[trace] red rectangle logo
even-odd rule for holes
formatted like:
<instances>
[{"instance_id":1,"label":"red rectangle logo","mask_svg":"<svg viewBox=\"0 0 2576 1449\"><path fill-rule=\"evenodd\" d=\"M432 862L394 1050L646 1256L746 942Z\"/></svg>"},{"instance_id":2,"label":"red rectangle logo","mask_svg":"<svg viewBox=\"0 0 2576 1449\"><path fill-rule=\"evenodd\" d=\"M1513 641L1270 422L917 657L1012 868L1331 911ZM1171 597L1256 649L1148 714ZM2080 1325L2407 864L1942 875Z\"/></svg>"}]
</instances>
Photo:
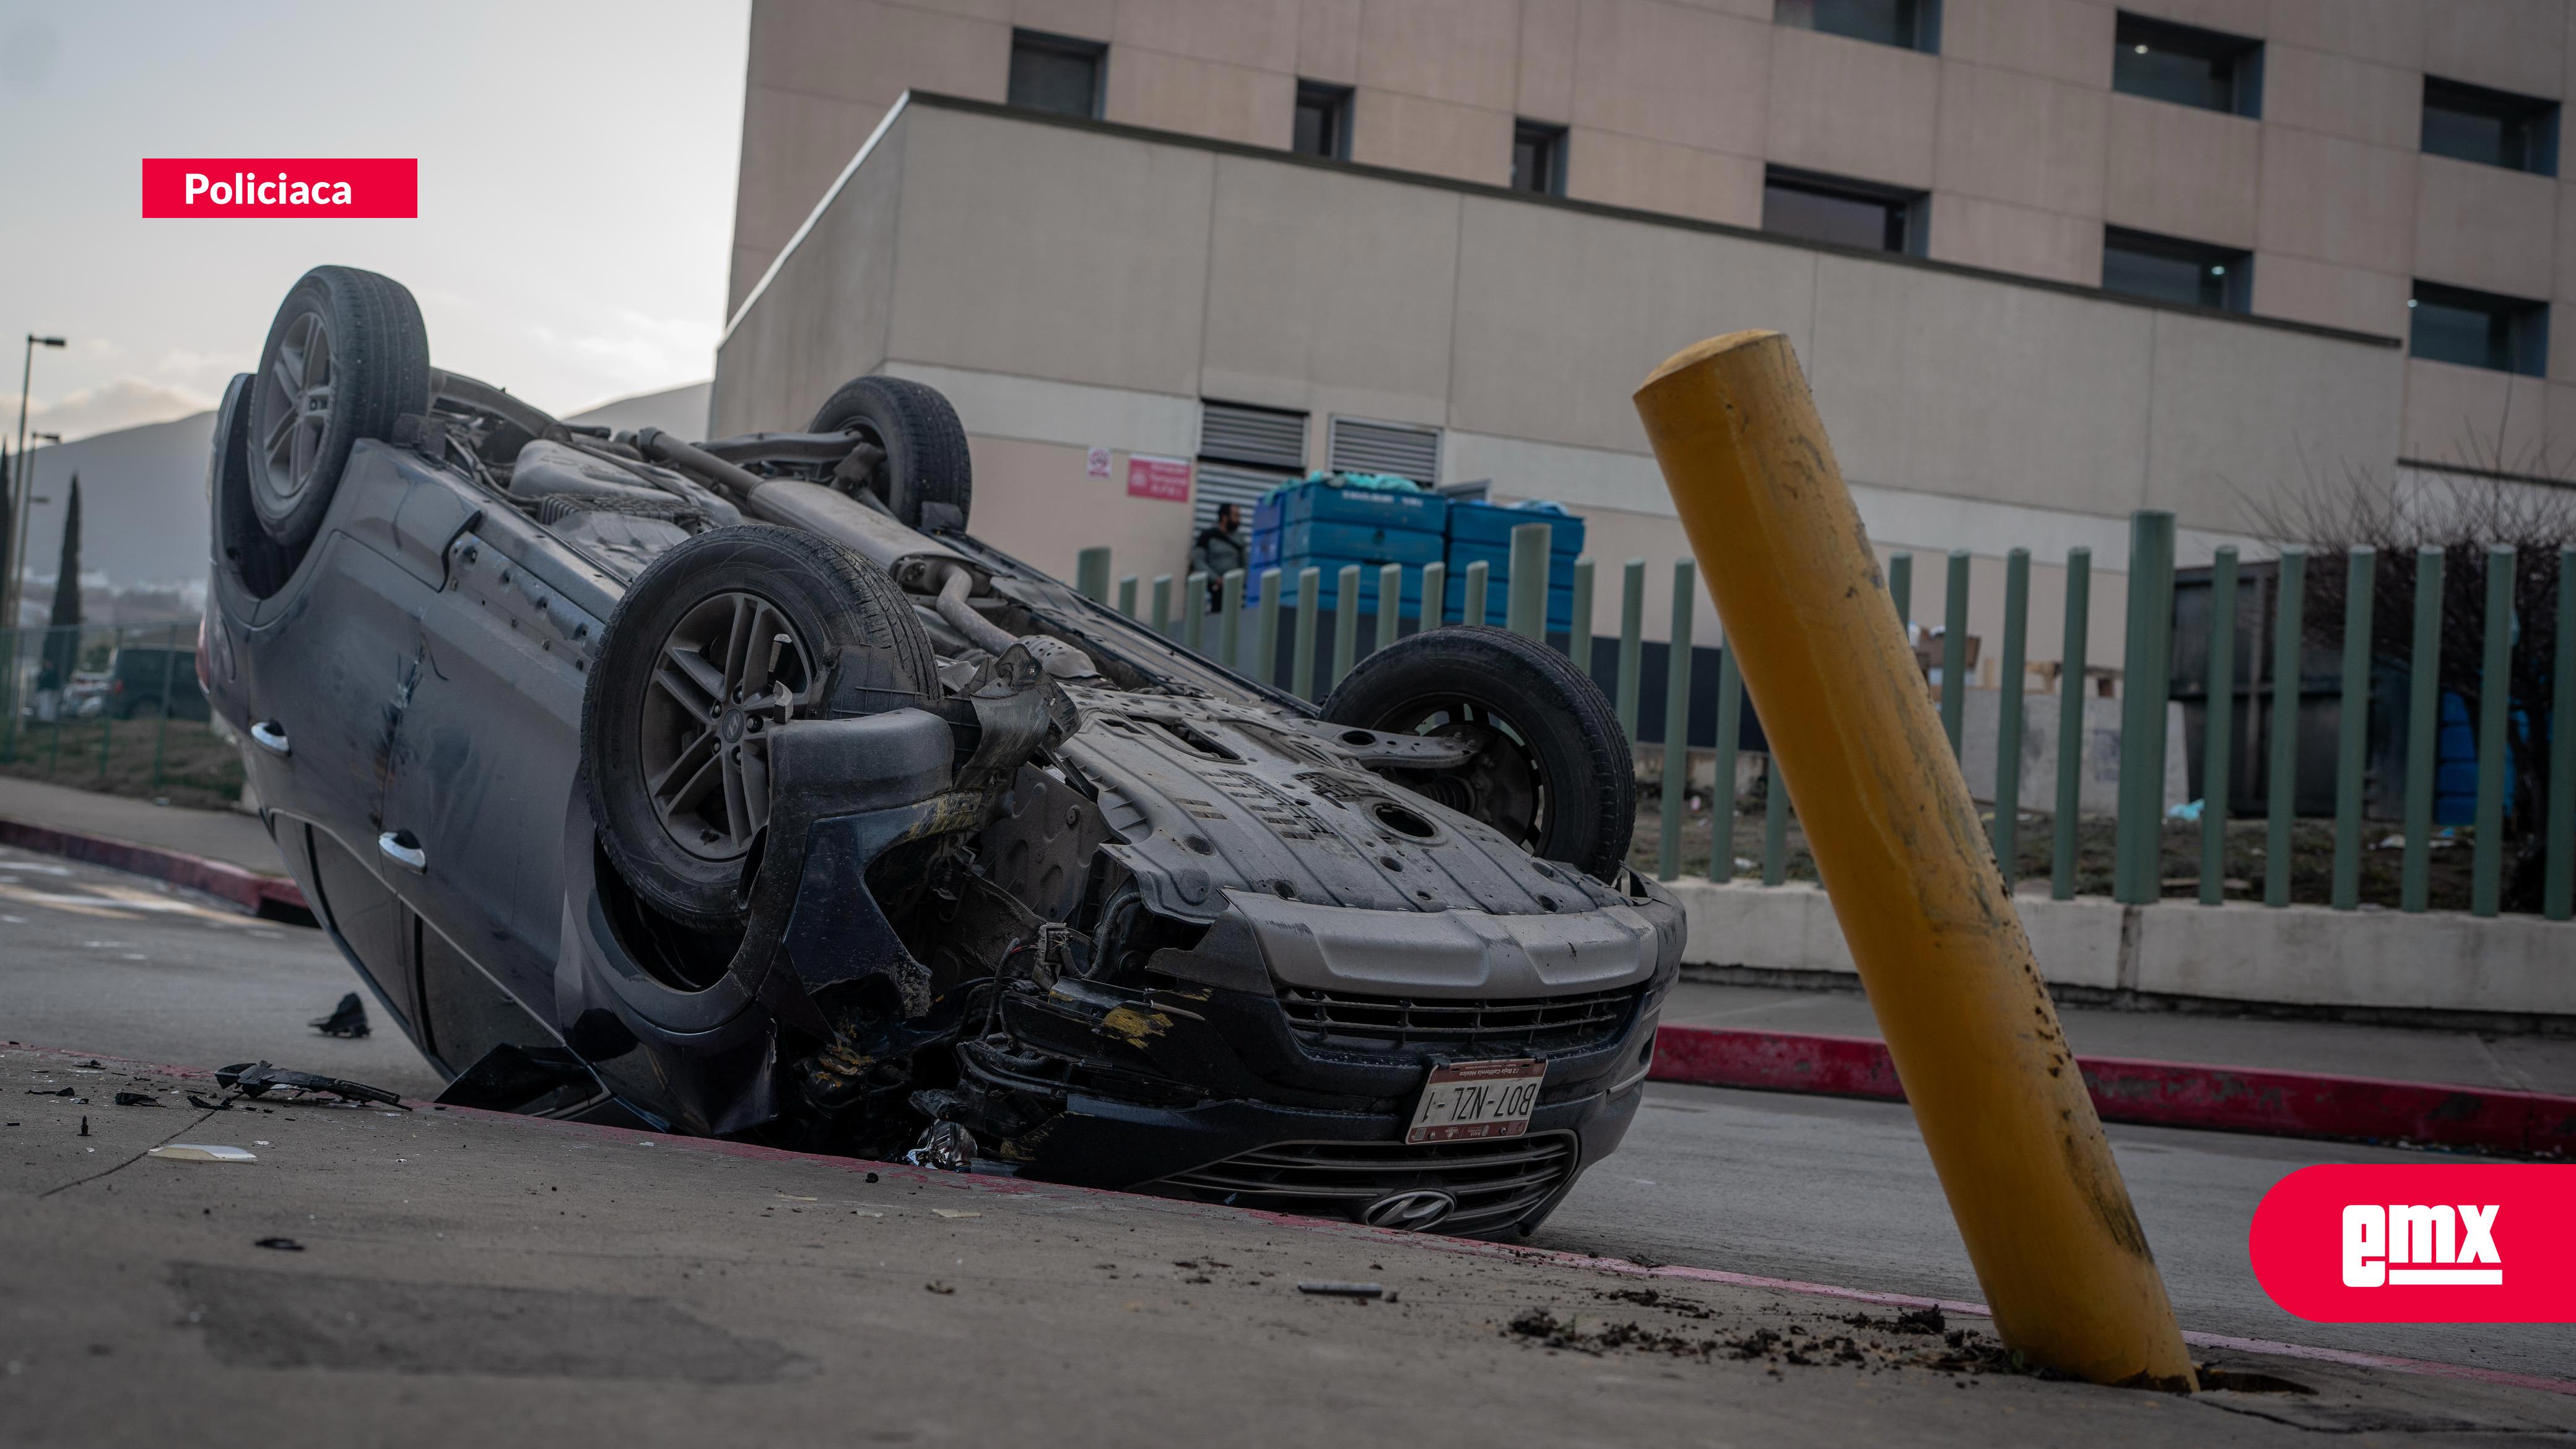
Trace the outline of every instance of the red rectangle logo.
<instances>
[{"instance_id":1,"label":"red rectangle logo","mask_svg":"<svg viewBox=\"0 0 2576 1449\"><path fill-rule=\"evenodd\" d=\"M141 162L141 217L150 218L252 218L256 217L417 218L418 166L417 158L232 158L220 159L144 158Z\"/></svg>"}]
</instances>

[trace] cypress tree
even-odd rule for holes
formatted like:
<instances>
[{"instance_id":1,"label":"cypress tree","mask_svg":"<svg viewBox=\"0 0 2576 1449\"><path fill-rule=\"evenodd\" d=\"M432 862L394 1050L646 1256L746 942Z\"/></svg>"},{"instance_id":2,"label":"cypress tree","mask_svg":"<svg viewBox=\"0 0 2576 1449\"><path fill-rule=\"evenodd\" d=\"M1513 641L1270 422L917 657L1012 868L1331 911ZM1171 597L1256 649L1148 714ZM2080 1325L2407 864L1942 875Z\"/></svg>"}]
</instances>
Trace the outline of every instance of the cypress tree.
<instances>
[{"instance_id":1,"label":"cypress tree","mask_svg":"<svg viewBox=\"0 0 2576 1449\"><path fill-rule=\"evenodd\" d=\"M78 660L78 625L82 622L80 605L81 497L77 473L70 479L50 622L57 632L49 634L48 652L53 655L66 688Z\"/></svg>"}]
</instances>

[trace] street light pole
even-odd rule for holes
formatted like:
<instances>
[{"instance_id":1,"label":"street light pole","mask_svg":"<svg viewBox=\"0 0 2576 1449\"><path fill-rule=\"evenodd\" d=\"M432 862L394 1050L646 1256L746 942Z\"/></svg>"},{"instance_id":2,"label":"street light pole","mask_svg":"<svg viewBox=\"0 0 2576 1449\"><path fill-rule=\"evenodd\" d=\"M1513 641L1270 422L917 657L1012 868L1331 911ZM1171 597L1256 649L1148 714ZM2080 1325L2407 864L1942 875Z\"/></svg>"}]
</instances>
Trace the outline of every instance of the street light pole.
<instances>
[{"instance_id":1,"label":"street light pole","mask_svg":"<svg viewBox=\"0 0 2576 1449\"><path fill-rule=\"evenodd\" d=\"M33 351L39 346L58 349L67 346L65 338L28 333L26 337L22 369L21 402L18 423L18 480L15 522L11 538L11 559L7 560L8 574L0 590L0 629L16 629L18 622L32 479L26 460Z\"/></svg>"}]
</instances>

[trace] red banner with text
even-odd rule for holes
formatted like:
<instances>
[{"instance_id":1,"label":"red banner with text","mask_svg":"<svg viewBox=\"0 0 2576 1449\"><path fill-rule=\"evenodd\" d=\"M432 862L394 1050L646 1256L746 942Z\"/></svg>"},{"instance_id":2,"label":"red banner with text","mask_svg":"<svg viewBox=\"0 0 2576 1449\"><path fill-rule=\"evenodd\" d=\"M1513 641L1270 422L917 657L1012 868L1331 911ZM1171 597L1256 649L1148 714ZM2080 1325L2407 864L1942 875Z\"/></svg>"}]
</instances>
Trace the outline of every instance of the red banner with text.
<instances>
[{"instance_id":1,"label":"red banner with text","mask_svg":"<svg viewBox=\"0 0 2576 1449\"><path fill-rule=\"evenodd\" d=\"M259 218L264 217L417 218L418 165L417 158L225 159L144 158L141 163L141 217L150 218Z\"/></svg>"}]
</instances>

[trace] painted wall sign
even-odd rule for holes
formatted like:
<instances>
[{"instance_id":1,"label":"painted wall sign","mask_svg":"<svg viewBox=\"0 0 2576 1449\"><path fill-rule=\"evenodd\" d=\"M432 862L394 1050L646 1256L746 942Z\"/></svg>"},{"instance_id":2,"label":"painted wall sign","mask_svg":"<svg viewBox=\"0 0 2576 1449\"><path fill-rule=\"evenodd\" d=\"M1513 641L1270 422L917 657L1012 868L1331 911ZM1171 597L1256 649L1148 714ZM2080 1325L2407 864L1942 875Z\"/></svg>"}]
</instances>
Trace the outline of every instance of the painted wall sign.
<instances>
[{"instance_id":1,"label":"painted wall sign","mask_svg":"<svg viewBox=\"0 0 2576 1449\"><path fill-rule=\"evenodd\" d=\"M1131 454L1128 465L1127 491L1130 496L1186 503L1190 500L1191 466L1188 460Z\"/></svg>"}]
</instances>

